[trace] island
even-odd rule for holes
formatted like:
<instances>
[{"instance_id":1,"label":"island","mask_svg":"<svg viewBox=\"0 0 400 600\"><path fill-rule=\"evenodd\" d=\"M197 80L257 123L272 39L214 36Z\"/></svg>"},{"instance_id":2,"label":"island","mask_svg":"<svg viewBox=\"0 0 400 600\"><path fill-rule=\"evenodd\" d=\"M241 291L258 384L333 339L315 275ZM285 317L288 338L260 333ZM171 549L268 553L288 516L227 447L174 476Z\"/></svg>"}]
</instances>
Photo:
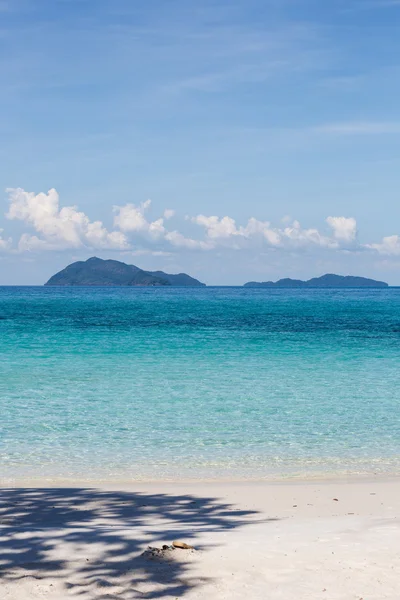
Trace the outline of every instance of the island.
<instances>
[{"instance_id":1,"label":"island","mask_svg":"<svg viewBox=\"0 0 400 600\"><path fill-rule=\"evenodd\" d=\"M105 260L95 257L93 257L85 261L80 261L72 263L62 270L51 277L45 284L45 286L167 286L190 287L204 287L205 284L194 278L184 273L174 274L168 274L162 271L158 271L152 272L143 270L136 266L127 264L116 260Z\"/></svg>"},{"instance_id":2,"label":"island","mask_svg":"<svg viewBox=\"0 0 400 600\"><path fill-rule=\"evenodd\" d=\"M332 274L326 274L320 277L316 277L306 281L288 278L281 279L275 282L270 281L264 282L249 282L243 285L245 287L256 288L385 288L389 287L387 283L367 278L355 276L344 276Z\"/></svg>"}]
</instances>

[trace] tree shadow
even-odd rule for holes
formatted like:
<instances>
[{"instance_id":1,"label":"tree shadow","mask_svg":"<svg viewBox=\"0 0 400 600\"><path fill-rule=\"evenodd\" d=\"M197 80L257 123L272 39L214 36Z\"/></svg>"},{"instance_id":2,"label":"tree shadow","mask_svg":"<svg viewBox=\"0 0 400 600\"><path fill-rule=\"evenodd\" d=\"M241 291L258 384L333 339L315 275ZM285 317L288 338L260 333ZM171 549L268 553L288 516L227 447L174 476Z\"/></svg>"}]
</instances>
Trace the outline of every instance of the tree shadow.
<instances>
[{"instance_id":1,"label":"tree shadow","mask_svg":"<svg viewBox=\"0 0 400 600\"><path fill-rule=\"evenodd\" d=\"M0 579L9 584L28 576L40 580L54 580L71 594L82 598L113 599L181 597L190 590L205 583L207 579L191 576L191 563L196 555L178 550L169 553L167 558L151 560L141 555L148 545L170 544L174 539L182 539L202 550L198 536L207 532L223 532L256 522L260 519L254 511L242 510L213 498L188 495L171 495L108 491L86 488L15 488L0 490Z\"/></svg>"}]
</instances>

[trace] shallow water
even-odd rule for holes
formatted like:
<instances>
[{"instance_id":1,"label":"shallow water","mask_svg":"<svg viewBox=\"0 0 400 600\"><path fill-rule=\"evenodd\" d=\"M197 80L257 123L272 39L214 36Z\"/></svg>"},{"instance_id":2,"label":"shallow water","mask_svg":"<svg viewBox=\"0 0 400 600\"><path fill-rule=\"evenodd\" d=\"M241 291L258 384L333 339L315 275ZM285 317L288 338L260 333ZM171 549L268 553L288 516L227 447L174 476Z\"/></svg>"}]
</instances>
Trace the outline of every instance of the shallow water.
<instances>
[{"instance_id":1,"label":"shallow water","mask_svg":"<svg viewBox=\"0 0 400 600\"><path fill-rule=\"evenodd\" d=\"M360 290L261 290L238 288L0 288L0 476L4 478L34 477L92 479L235 478L266 478L354 473L398 473L400 469L400 289Z\"/></svg>"}]
</instances>

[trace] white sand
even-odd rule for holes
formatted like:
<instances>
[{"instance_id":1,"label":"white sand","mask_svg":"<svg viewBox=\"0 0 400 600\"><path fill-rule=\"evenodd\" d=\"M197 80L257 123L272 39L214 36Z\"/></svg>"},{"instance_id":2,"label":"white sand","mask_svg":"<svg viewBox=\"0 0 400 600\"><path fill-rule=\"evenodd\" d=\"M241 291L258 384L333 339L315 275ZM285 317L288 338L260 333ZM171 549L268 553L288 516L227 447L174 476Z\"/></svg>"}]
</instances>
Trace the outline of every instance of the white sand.
<instances>
[{"instance_id":1,"label":"white sand","mask_svg":"<svg viewBox=\"0 0 400 600\"><path fill-rule=\"evenodd\" d=\"M99 600L149 598L176 599L317 600L400 600L400 480L387 481L367 480L275 484L271 483L137 484L91 488L53 487L32 489L22 488L0 490L0 598L6 600L93 598ZM175 539L182 539L196 547L197 551L174 550L171 559L150 560L139 557L147 545L159 546L170 543Z\"/></svg>"}]
</instances>

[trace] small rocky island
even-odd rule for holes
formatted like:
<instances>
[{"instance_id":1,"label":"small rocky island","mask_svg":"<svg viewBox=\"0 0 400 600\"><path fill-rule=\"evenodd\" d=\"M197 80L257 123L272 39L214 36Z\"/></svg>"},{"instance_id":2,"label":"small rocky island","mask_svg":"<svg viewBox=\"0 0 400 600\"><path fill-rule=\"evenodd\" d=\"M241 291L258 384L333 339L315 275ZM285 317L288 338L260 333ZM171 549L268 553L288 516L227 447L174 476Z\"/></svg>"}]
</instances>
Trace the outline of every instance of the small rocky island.
<instances>
[{"instance_id":1,"label":"small rocky island","mask_svg":"<svg viewBox=\"0 0 400 600\"><path fill-rule=\"evenodd\" d=\"M161 271L150 272L142 270L136 266L127 264L116 260L103 260L97 257L93 257L85 261L79 261L71 264L61 271L51 277L45 285L48 286L168 286L191 287L204 287L205 284L190 276L184 273L176 274L168 274Z\"/></svg>"},{"instance_id":2,"label":"small rocky island","mask_svg":"<svg viewBox=\"0 0 400 600\"><path fill-rule=\"evenodd\" d=\"M322 276L310 279L305 281L301 280L287 278L281 279L276 282L269 281L265 282L249 282L243 285L245 287L258 288L384 288L388 287L388 284L384 282L362 277L352 276L344 276L332 274L326 274Z\"/></svg>"}]
</instances>

